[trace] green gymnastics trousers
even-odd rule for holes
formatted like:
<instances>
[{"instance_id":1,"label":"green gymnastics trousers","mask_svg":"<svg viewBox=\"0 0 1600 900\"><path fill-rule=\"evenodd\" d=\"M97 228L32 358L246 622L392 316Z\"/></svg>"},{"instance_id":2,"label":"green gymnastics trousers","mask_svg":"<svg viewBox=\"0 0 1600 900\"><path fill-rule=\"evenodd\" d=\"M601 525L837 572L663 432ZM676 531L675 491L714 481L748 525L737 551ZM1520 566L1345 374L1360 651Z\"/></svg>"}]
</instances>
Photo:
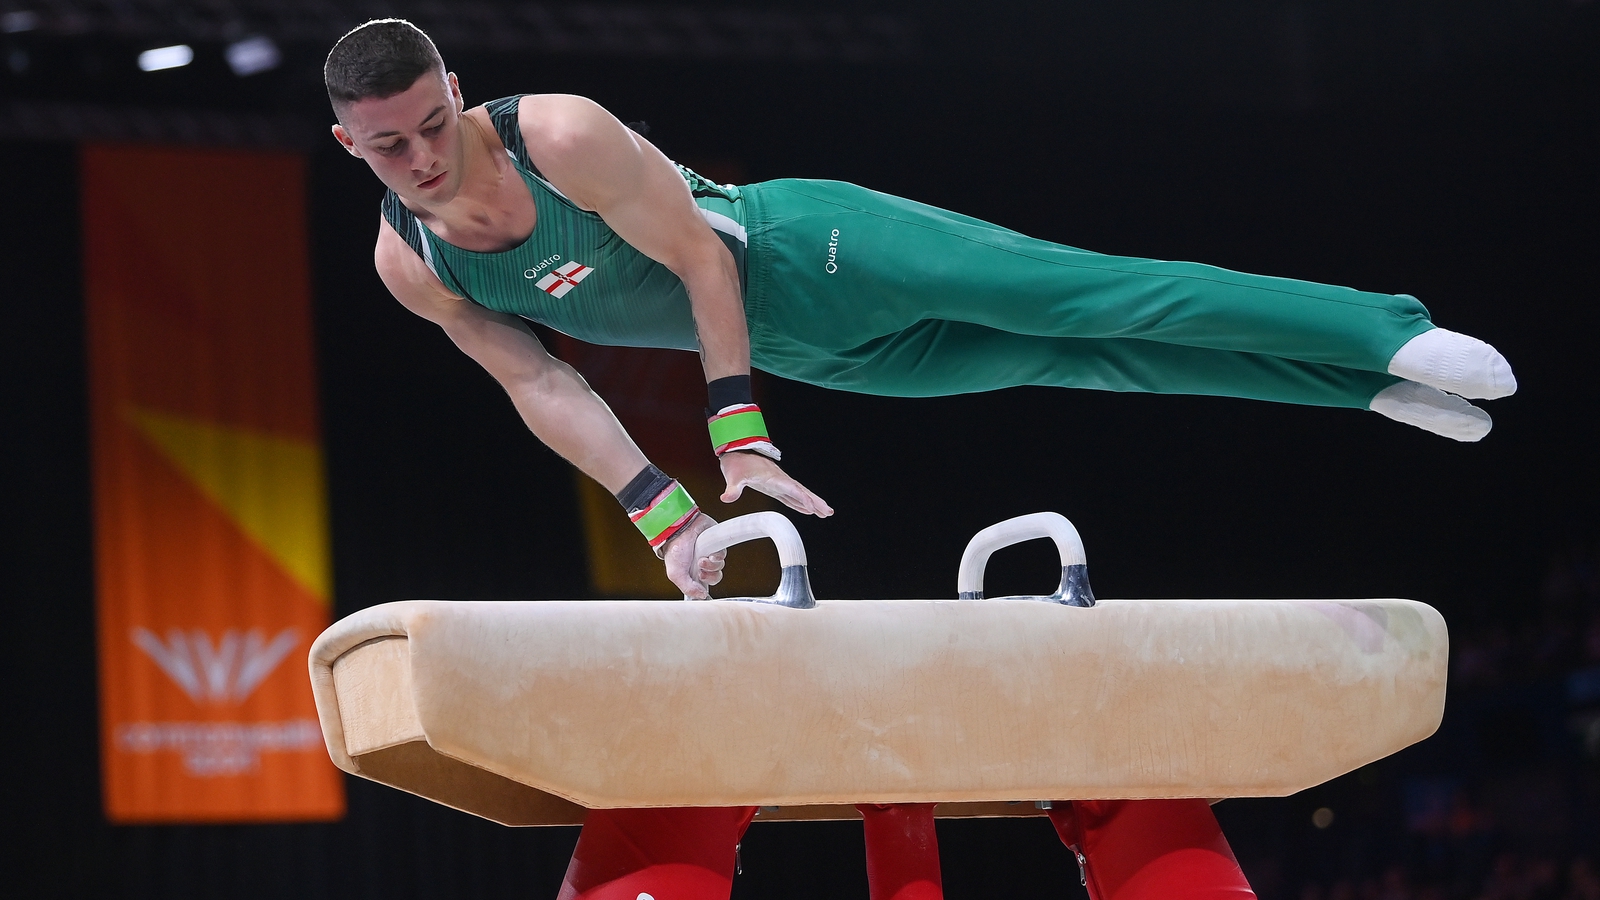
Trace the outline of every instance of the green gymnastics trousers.
<instances>
[{"instance_id":1,"label":"green gymnastics trousers","mask_svg":"<svg viewBox=\"0 0 1600 900\"><path fill-rule=\"evenodd\" d=\"M1433 327L1423 306L1414 298L1235 272L1198 264L1103 255L1031 238L975 219L845 183L813 180L779 180L742 187L743 221L748 235L746 300L753 363L765 371L820 386L880 395L933 396L1029 385L1227 396L1314 405L1366 408L1376 393L1400 380L1385 371L1390 358L1407 340Z\"/></svg>"}]
</instances>

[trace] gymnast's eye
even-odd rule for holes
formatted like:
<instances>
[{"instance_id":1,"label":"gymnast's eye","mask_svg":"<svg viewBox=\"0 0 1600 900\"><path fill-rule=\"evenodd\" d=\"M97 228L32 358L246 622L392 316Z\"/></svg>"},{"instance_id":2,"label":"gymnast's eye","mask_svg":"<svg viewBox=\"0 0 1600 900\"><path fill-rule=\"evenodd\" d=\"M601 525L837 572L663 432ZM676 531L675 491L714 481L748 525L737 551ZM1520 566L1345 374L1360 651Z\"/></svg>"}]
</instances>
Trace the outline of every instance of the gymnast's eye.
<instances>
[{"instance_id":1,"label":"gymnast's eye","mask_svg":"<svg viewBox=\"0 0 1600 900\"><path fill-rule=\"evenodd\" d=\"M385 155L392 155L398 151L400 147L404 144L404 140L399 140L389 145L377 147L378 152Z\"/></svg>"}]
</instances>

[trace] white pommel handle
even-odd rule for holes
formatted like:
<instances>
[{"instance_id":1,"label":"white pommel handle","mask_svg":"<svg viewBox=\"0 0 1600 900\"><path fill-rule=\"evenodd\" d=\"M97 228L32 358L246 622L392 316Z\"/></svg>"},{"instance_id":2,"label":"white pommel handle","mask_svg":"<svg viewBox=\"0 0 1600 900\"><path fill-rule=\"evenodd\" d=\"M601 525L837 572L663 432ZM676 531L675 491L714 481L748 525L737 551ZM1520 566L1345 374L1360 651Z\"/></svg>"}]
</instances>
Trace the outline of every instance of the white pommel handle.
<instances>
[{"instance_id":1,"label":"white pommel handle","mask_svg":"<svg viewBox=\"0 0 1600 900\"><path fill-rule=\"evenodd\" d=\"M811 609L817 605L810 586L805 551L797 531L789 520L778 512L764 511L739 517L711 526L698 536L695 548L698 558L753 539L768 538L775 544L781 567L781 578L777 591L769 597L737 597L724 599L773 605L799 609Z\"/></svg>"},{"instance_id":2,"label":"white pommel handle","mask_svg":"<svg viewBox=\"0 0 1600 900\"><path fill-rule=\"evenodd\" d=\"M1052 512L1040 512L1008 519L979 531L969 542L963 554L958 571L958 596L965 599L983 598L983 578L988 561L995 551L1028 540L1048 537L1056 544L1064 574L1071 571L1082 572L1086 564L1086 556L1081 538L1076 528L1062 515Z\"/></svg>"},{"instance_id":3,"label":"white pommel handle","mask_svg":"<svg viewBox=\"0 0 1600 900\"><path fill-rule=\"evenodd\" d=\"M699 534L696 544L696 557L702 557L744 542L765 537L774 541L781 567L808 565L805 550L797 531L789 520L777 512L763 511L734 518L714 525Z\"/></svg>"}]
</instances>

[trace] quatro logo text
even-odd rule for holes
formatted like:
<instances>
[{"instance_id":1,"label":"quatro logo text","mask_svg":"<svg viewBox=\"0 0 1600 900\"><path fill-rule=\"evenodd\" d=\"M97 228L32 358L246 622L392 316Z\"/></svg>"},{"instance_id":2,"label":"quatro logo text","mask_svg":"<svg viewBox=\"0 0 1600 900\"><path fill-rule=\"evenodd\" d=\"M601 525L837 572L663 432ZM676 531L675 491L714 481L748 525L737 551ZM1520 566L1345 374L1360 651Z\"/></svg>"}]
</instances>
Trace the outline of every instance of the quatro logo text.
<instances>
[{"instance_id":1,"label":"quatro logo text","mask_svg":"<svg viewBox=\"0 0 1600 900\"><path fill-rule=\"evenodd\" d=\"M540 273L562 258L557 254L546 258L523 272L525 278L531 280L539 277Z\"/></svg>"}]
</instances>

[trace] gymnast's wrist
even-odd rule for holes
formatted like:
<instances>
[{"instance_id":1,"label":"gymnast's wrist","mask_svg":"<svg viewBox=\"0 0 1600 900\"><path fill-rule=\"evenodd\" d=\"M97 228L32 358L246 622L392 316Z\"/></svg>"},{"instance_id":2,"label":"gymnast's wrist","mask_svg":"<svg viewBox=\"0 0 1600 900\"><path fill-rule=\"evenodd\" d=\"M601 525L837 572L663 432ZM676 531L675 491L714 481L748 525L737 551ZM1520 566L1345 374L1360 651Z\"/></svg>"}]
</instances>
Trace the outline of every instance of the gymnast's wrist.
<instances>
[{"instance_id":1,"label":"gymnast's wrist","mask_svg":"<svg viewBox=\"0 0 1600 900\"><path fill-rule=\"evenodd\" d=\"M739 451L755 453L779 461L782 455L769 436L761 409L753 400L749 375L722 377L708 383L708 427L714 452L719 458L728 453Z\"/></svg>"},{"instance_id":2,"label":"gymnast's wrist","mask_svg":"<svg viewBox=\"0 0 1600 900\"><path fill-rule=\"evenodd\" d=\"M699 513L699 508L681 484L653 465L646 465L616 496L632 521L659 557L664 555L667 543L687 526Z\"/></svg>"}]
</instances>

